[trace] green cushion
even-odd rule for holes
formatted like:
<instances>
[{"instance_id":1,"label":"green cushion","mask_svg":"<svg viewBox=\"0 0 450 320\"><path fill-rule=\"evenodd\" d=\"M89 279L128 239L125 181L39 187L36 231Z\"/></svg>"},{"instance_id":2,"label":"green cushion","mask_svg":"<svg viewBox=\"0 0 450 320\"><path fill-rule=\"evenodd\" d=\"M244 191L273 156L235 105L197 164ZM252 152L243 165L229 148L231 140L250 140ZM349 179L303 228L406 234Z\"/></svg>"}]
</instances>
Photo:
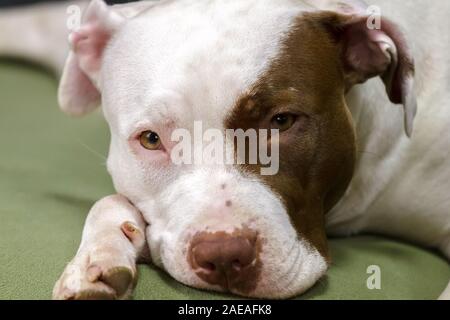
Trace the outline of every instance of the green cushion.
<instances>
[{"instance_id":1,"label":"green cushion","mask_svg":"<svg viewBox=\"0 0 450 320\"><path fill-rule=\"evenodd\" d=\"M90 207L97 199L114 192L111 181L106 171L105 164L109 137L107 127L99 111L82 119L71 119L59 111L56 102L56 81L48 74L37 68L5 60L0 63L0 299L49 299L54 284L66 264L73 256L78 246L85 217ZM437 254L414 246L379 237L369 236L360 236L352 238L331 240L331 248L334 262L326 278L322 279L314 288L300 298L323 299L435 299L447 284L450 274L447 262ZM227 298L231 296L192 289L177 282L165 273L151 266L139 266L140 276L134 299L206 299ZM381 290L369 290L365 284L369 275L366 271L369 265L378 265L381 269Z\"/></svg>"}]
</instances>

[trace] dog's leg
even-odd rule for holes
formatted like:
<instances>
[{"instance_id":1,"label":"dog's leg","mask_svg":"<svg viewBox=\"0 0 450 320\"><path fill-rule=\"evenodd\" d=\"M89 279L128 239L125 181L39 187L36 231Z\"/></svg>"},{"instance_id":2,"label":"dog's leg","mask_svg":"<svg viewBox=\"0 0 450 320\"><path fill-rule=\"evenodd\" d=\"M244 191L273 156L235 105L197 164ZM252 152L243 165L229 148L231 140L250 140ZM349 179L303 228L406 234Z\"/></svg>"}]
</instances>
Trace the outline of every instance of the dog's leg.
<instances>
[{"instance_id":1,"label":"dog's leg","mask_svg":"<svg viewBox=\"0 0 450 320\"><path fill-rule=\"evenodd\" d=\"M70 1L66 1L46 3L39 3L27 6L23 6L8 8L0 10L0 56L6 56L24 59L41 64L51 69L58 74L62 71L69 49L68 41L69 29L68 21L70 21L71 13L70 8L73 8L81 12L88 4L88 0L74 0ZM77 13L74 10L73 16Z\"/></svg>"},{"instance_id":2,"label":"dog's leg","mask_svg":"<svg viewBox=\"0 0 450 320\"><path fill-rule=\"evenodd\" d=\"M0 56L20 58L41 64L49 68L59 76L62 72L69 50L69 43L68 39L71 28L76 28L75 24L81 18L81 14L89 4L90 0L72 0L68 1L35 3L31 5L14 7L0 9ZM142 2L134 2L112 6L113 9L125 17L131 17L148 8L156 4L156 1L144 1Z\"/></svg>"},{"instance_id":3,"label":"dog's leg","mask_svg":"<svg viewBox=\"0 0 450 320\"><path fill-rule=\"evenodd\" d=\"M443 254L447 257L448 261L450 261L450 237L448 237L442 244L440 248ZM439 297L438 299L441 300L450 300L450 282L449 282L446 288Z\"/></svg>"},{"instance_id":4,"label":"dog's leg","mask_svg":"<svg viewBox=\"0 0 450 320\"><path fill-rule=\"evenodd\" d=\"M439 300L450 300L450 281L443 293L440 295Z\"/></svg>"},{"instance_id":5,"label":"dog's leg","mask_svg":"<svg viewBox=\"0 0 450 320\"><path fill-rule=\"evenodd\" d=\"M53 292L53 299L124 299L129 298L136 282L137 277L136 262L146 251L145 231L146 225L140 213L125 197L118 195L112 195L104 198L96 203L90 211L85 223L81 243L77 253L73 260L68 264L55 286Z\"/></svg>"}]
</instances>

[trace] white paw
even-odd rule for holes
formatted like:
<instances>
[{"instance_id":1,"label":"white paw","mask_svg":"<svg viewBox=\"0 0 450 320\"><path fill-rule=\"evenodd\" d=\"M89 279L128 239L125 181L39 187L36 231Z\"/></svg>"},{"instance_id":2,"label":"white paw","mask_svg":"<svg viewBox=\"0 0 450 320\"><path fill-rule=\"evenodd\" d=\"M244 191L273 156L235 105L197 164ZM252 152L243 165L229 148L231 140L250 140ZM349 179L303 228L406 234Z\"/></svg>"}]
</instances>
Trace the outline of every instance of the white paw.
<instances>
[{"instance_id":1,"label":"white paw","mask_svg":"<svg viewBox=\"0 0 450 320\"><path fill-rule=\"evenodd\" d=\"M81 258L77 257L68 265L55 285L53 292L53 299L63 300L82 299L80 300L99 299L125 299L129 297L135 284L136 276L135 268L129 265L125 265L113 259L100 261L91 261L91 257L88 255Z\"/></svg>"},{"instance_id":2,"label":"white paw","mask_svg":"<svg viewBox=\"0 0 450 320\"><path fill-rule=\"evenodd\" d=\"M110 244L98 245L92 248L81 250L77 255L67 266L53 289L53 299L64 300L119 299L126 299L130 297L137 280L137 273L135 263L135 256L129 255L126 247L121 248L115 243L113 248ZM129 235L130 231L136 232L127 224L123 224L122 229L131 242ZM125 232L124 227L128 228Z\"/></svg>"},{"instance_id":3,"label":"white paw","mask_svg":"<svg viewBox=\"0 0 450 320\"><path fill-rule=\"evenodd\" d=\"M444 291L440 296L438 299L439 300L450 300L450 282L447 287Z\"/></svg>"}]
</instances>

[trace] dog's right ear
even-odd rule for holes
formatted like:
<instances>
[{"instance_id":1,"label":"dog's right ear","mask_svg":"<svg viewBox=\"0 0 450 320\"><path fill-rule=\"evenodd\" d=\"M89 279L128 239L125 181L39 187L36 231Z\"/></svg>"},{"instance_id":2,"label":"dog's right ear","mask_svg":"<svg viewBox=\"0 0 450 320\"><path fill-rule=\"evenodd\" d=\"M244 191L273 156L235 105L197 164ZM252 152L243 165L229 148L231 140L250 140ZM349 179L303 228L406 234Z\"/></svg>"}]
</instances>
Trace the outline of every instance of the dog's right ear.
<instances>
[{"instance_id":1,"label":"dog's right ear","mask_svg":"<svg viewBox=\"0 0 450 320\"><path fill-rule=\"evenodd\" d=\"M58 91L58 101L61 109L70 115L79 116L83 115L91 111L100 105L101 101L101 82L100 71L102 62L103 52L109 41L114 34L126 19L114 11L106 4L101 0L92 0L83 15L81 27L70 34L69 39L71 50L65 64Z\"/></svg>"}]
</instances>

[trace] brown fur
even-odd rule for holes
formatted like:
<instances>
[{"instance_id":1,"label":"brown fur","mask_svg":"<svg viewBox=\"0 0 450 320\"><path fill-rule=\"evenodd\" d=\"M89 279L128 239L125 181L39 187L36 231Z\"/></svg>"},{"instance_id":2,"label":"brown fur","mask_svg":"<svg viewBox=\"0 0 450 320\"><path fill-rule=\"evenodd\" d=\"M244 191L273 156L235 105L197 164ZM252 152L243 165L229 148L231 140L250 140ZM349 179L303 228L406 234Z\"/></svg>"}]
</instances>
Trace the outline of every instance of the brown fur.
<instances>
[{"instance_id":1,"label":"brown fur","mask_svg":"<svg viewBox=\"0 0 450 320\"><path fill-rule=\"evenodd\" d=\"M250 92L242 97L226 120L226 128L238 129L263 128L270 129L270 119L277 113L289 112L298 115L297 120L291 128L284 132L280 132L280 171L274 176L258 176L263 180L282 198L294 227L300 236L310 242L325 258L329 260L324 222L325 213L331 209L344 193L351 179L355 160L355 135L351 118L344 99L345 90L344 75L340 57L342 49L322 22L323 15L309 15L298 19L294 28L285 40L282 52ZM240 169L259 175L260 165L243 165Z\"/></svg>"}]
</instances>

